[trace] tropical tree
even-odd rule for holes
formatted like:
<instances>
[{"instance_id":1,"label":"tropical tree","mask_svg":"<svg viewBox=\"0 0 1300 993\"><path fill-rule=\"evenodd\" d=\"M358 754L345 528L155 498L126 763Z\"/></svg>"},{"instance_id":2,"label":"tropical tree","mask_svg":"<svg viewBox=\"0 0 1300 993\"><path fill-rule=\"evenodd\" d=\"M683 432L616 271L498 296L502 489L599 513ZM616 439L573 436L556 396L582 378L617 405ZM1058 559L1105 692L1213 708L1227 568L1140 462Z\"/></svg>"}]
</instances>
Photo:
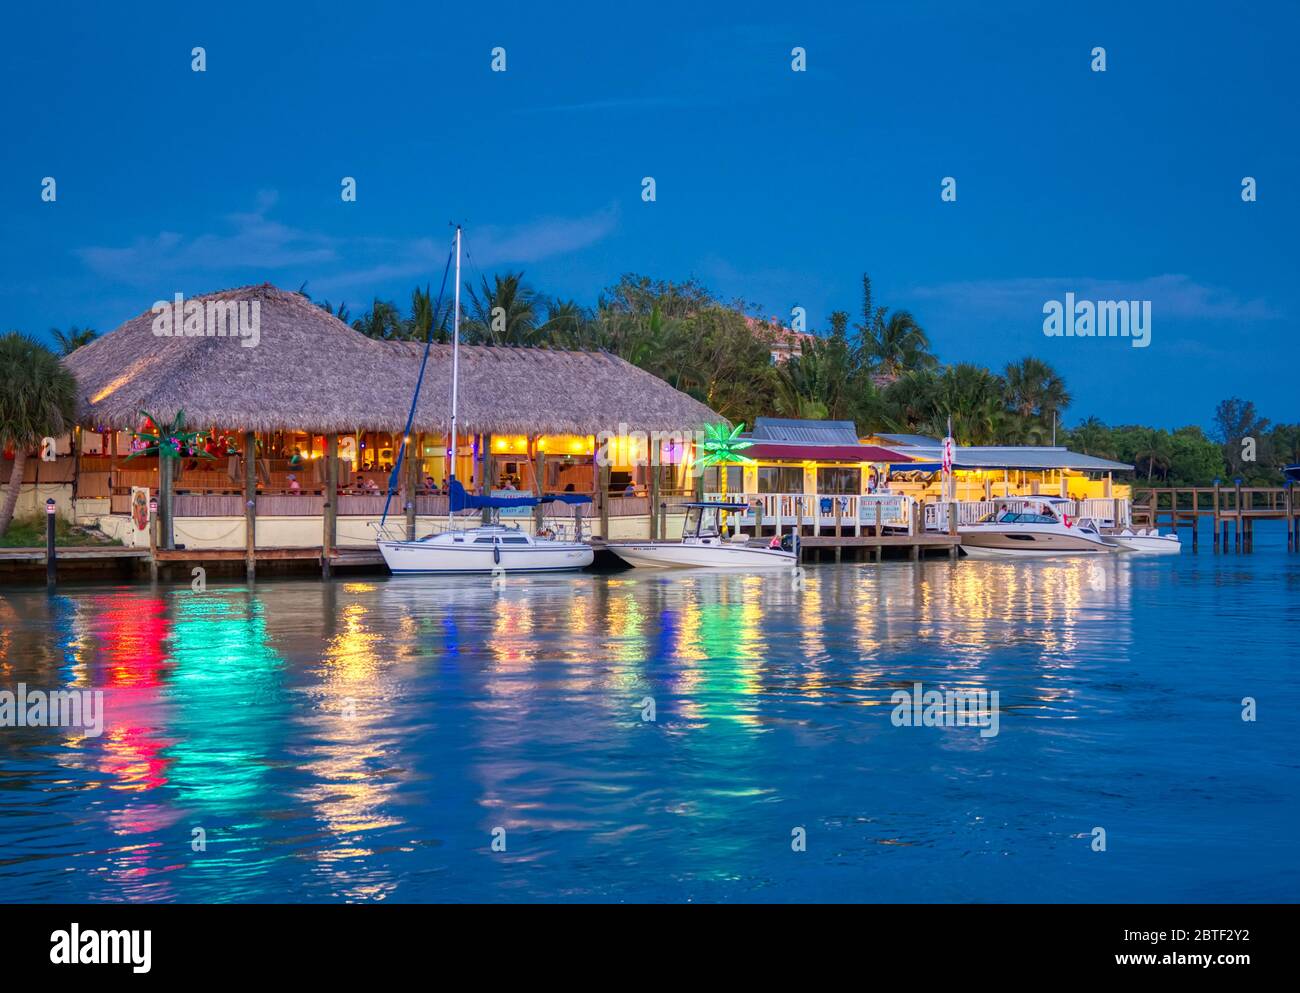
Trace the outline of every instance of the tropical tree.
<instances>
[{"instance_id":1,"label":"tropical tree","mask_svg":"<svg viewBox=\"0 0 1300 993\"><path fill-rule=\"evenodd\" d=\"M14 460L3 502L0 506L0 537L6 532L12 520L20 492L28 449L37 447L44 437L61 435L71 430L75 422L76 380L50 349L16 331L0 337L0 448L13 449Z\"/></svg>"},{"instance_id":2,"label":"tropical tree","mask_svg":"<svg viewBox=\"0 0 1300 993\"><path fill-rule=\"evenodd\" d=\"M523 282L523 272L494 275L492 283L483 275L479 289L466 283L467 298L466 318L462 326L465 341L470 343L501 345L531 345L537 343L536 335L539 323L539 313L542 302L536 293Z\"/></svg>"},{"instance_id":3,"label":"tropical tree","mask_svg":"<svg viewBox=\"0 0 1300 993\"><path fill-rule=\"evenodd\" d=\"M51 335L59 346L61 356L68 356L77 349L95 339L99 335L95 330L71 325L66 333L56 329L51 329Z\"/></svg>"},{"instance_id":4,"label":"tropical tree","mask_svg":"<svg viewBox=\"0 0 1300 993\"><path fill-rule=\"evenodd\" d=\"M353 328L366 336L380 340L401 340L407 338L407 327L398 308L394 303L375 298L370 308L352 323Z\"/></svg>"},{"instance_id":5,"label":"tropical tree","mask_svg":"<svg viewBox=\"0 0 1300 993\"><path fill-rule=\"evenodd\" d=\"M1045 425L1050 424L1053 416L1058 416L1072 402L1063 379L1048 363L1033 357L1026 357L1017 362L1008 364L1004 371L1005 398L1008 408L1025 420L1035 418Z\"/></svg>"},{"instance_id":6,"label":"tropical tree","mask_svg":"<svg viewBox=\"0 0 1300 993\"><path fill-rule=\"evenodd\" d=\"M945 368L938 378L933 415L926 427L928 433L942 437L946 430L947 420L951 416L953 437L962 445L989 445L997 443L1005 416L1003 398L1005 385L1001 378L982 367L966 362Z\"/></svg>"},{"instance_id":7,"label":"tropical tree","mask_svg":"<svg viewBox=\"0 0 1300 993\"><path fill-rule=\"evenodd\" d=\"M1114 453L1111 445L1110 432L1097 416L1090 416L1066 434L1065 440L1068 447L1075 448L1085 454L1106 457L1113 457Z\"/></svg>"},{"instance_id":8,"label":"tropical tree","mask_svg":"<svg viewBox=\"0 0 1300 993\"><path fill-rule=\"evenodd\" d=\"M1247 469L1247 453L1253 449L1255 462L1248 468L1257 469L1260 456L1259 449L1269 428L1269 420L1259 417L1254 403L1234 397L1221 401L1215 410L1215 423L1218 441L1222 444L1224 459L1232 476L1241 476ZM1249 446L1245 443L1249 438L1254 444Z\"/></svg>"},{"instance_id":9,"label":"tropical tree","mask_svg":"<svg viewBox=\"0 0 1300 993\"><path fill-rule=\"evenodd\" d=\"M931 353L928 336L909 311L903 310L888 312L887 308L874 305L870 277L863 274L863 294L862 321L856 327L859 337L860 361L871 368L883 379L892 382L908 370L924 370L937 368L937 361Z\"/></svg>"},{"instance_id":10,"label":"tropical tree","mask_svg":"<svg viewBox=\"0 0 1300 993\"><path fill-rule=\"evenodd\" d=\"M1158 471L1163 478L1168 476L1172 458L1170 440L1167 432L1153 429L1144 430L1142 445L1134 455L1134 463L1139 469L1145 464L1147 482L1151 483L1154 474Z\"/></svg>"}]
</instances>

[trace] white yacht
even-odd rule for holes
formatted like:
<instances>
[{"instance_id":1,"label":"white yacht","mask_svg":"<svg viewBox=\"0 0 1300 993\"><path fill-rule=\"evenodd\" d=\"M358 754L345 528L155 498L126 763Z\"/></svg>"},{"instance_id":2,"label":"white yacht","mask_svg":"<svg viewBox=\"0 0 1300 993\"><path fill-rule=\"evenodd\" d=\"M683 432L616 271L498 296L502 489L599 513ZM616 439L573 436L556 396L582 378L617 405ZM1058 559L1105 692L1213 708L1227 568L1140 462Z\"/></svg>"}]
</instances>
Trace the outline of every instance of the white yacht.
<instances>
[{"instance_id":1,"label":"white yacht","mask_svg":"<svg viewBox=\"0 0 1300 993\"><path fill-rule=\"evenodd\" d=\"M1071 520L1066 510L1068 501L1058 497L1033 497L1025 500L1022 506L994 513L977 523L958 527L962 548L970 557L978 559L1031 558L1084 555L1104 555L1119 552L1119 545L1108 543L1091 520Z\"/></svg>"},{"instance_id":2,"label":"white yacht","mask_svg":"<svg viewBox=\"0 0 1300 993\"><path fill-rule=\"evenodd\" d=\"M517 528L494 524L440 533L414 541L379 540L378 547L392 573L475 574L551 572L582 569L592 564L595 552L583 542L568 542L535 537Z\"/></svg>"},{"instance_id":3,"label":"white yacht","mask_svg":"<svg viewBox=\"0 0 1300 993\"><path fill-rule=\"evenodd\" d=\"M687 511L681 541L611 543L607 547L631 566L643 568L672 568L689 567L739 569L749 570L793 567L798 564L797 537L792 534L766 542L762 539L750 539L740 533L727 540L722 533L721 519L724 512L742 513L750 509L746 503L694 502L685 505Z\"/></svg>"}]
</instances>

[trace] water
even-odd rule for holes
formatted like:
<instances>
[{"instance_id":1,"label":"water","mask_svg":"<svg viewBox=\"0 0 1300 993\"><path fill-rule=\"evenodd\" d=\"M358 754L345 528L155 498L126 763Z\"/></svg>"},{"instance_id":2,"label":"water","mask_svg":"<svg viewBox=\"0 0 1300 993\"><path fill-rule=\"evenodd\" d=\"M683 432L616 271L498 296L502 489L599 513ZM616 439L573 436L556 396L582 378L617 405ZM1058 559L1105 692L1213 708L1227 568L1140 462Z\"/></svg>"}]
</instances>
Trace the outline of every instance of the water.
<instances>
[{"instance_id":1,"label":"water","mask_svg":"<svg viewBox=\"0 0 1300 993\"><path fill-rule=\"evenodd\" d=\"M102 688L105 731L0 728L0 899L11 901L478 901L537 900L1242 901L1300 899L1297 649L1300 556L1286 554L1281 530L1261 527L1254 554L1002 564L940 561L809 567L801 591L785 576L655 573L512 579L500 590L479 579L282 580L209 587L93 586L0 590L0 686ZM983 738L976 727L895 727L890 693L920 681L925 689L983 688L1000 692L999 734ZM1256 698L1258 721L1242 721L1242 698ZM641 720L645 697L653 698L657 721ZM792 851L794 829L806 831L806 851ZM1092 850L1096 827L1106 830L1106 851ZM504 829L505 852L493 852L494 829Z\"/></svg>"}]
</instances>

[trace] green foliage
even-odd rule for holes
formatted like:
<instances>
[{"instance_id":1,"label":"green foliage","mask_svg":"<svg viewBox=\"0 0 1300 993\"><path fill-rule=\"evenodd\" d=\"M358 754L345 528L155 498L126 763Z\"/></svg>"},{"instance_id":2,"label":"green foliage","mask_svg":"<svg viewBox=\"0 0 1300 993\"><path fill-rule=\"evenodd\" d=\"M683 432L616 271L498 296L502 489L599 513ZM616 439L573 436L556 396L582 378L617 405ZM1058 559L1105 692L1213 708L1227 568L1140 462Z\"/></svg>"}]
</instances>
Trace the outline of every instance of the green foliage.
<instances>
[{"instance_id":1,"label":"green foliage","mask_svg":"<svg viewBox=\"0 0 1300 993\"><path fill-rule=\"evenodd\" d=\"M46 544L46 515L41 513L16 519L0 537L0 547L15 548L43 548ZM57 547L72 546L121 545L119 540L93 534L87 534L84 530L74 527L62 517L56 517L55 538Z\"/></svg>"},{"instance_id":2,"label":"green foliage","mask_svg":"<svg viewBox=\"0 0 1300 993\"><path fill-rule=\"evenodd\" d=\"M178 459L185 453L190 457L196 456L211 459L215 458L197 445L198 431L186 431L184 410L178 410L173 422L163 422L142 409L140 415L154 425L154 432L142 430L136 434L146 442L146 446L126 457L128 461L139 456L157 456L165 458Z\"/></svg>"},{"instance_id":3,"label":"green foliage","mask_svg":"<svg viewBox=\"0 0 1300 993\"><path fill-rule=\"evenodd\" d=\"M706 426L701 446L701 454L693 462L693 467L706 467L727 464L754 464L754 460L743 454L743 450L752 447L753 442L740 438L745 424L741 423L730 429L724 424L712 424Z\"/></svg>"},{"instance_id":4,"label":"green foliage","mask_svg":"<svg viewBox=\"0 0 1300 993\"><path fill-rule=\"evenodd\" d=\"M17 332L10 332L0 338L0 444L4 447L34 448L43 437L60 435L69 431L75 422L76 382L52 351L40 343Z\"/></svg>"}]
</instances>

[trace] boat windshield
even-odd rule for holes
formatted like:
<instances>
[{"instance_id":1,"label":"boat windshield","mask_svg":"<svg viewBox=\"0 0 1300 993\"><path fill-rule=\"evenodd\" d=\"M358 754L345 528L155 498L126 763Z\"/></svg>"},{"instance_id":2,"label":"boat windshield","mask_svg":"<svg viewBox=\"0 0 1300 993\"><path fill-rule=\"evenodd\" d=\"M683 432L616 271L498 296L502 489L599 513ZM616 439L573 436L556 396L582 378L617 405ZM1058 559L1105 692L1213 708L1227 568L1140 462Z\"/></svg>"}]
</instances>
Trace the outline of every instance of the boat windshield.
<instances>
[{"instance_id":1,"label":"boat windshield","mask_svg":"<svg viewBox=\"0 0 1300 993\"><path fill-rule=\"evenodd\" d=\"M1008 511L998 519L998 523L1037 524L1055 524L1059 521L1055 516L1048 513L1043 513L1028 511Z\"/></svg>"},{"instance_id":2,"label":"boat windshield","mask_svg":"<svg viewBox=\"0 0 1300 993\"><path fill-rule=\"evenodd\" d=\"M713 507L688 507L683 525L683 538L690 537L717 537L720 533L720 525L726 518L720 519L720 515L725 515L726 511Z\"/></svg>"}]
</instances>

